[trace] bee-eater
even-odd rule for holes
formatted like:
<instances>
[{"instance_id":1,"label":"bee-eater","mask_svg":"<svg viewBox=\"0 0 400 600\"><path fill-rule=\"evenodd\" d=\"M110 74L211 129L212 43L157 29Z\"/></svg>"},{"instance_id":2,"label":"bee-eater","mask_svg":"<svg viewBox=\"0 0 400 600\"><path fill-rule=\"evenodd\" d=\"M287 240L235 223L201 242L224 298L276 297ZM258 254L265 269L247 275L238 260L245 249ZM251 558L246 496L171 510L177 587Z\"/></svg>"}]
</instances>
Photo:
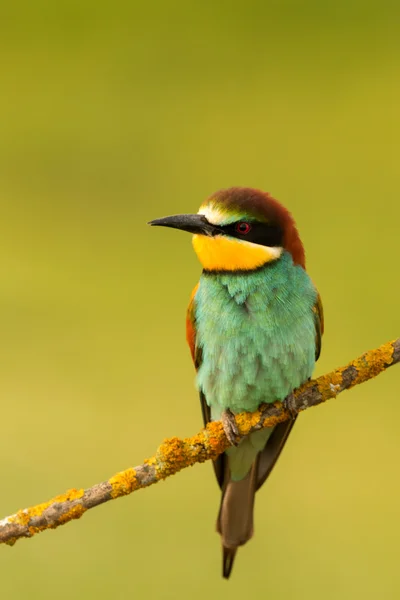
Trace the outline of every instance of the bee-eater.
<instances>
[{"instance_id":1,"label":"bee-eater","mask_svg":"<svg viewBox=\"0 0 400 600\"><path fill-rule=\"evenodd\" d=\"M292 428L295 419L252 433L237 444L234 414L246 411L255 411L261 403L287 401L289 409L293 390L310 378L320 350L323 327L323 315L320 297L305 269L304 249L291 214L267 193L252 188L235 187L219 191L203 203L197 214L175 215L151 221L150 225L170 227L192 232L194 249L203 267L202 275L192 294L187 314L187 338L197 373L197 384L205 424L212 420L222 420L225 432L232 445L213 464L222 495L217 524L223 547L223 577L229 578L237 549L253 536L253 512L255 493L266 480L276 462Z\"/></svg>"}]
</instances>

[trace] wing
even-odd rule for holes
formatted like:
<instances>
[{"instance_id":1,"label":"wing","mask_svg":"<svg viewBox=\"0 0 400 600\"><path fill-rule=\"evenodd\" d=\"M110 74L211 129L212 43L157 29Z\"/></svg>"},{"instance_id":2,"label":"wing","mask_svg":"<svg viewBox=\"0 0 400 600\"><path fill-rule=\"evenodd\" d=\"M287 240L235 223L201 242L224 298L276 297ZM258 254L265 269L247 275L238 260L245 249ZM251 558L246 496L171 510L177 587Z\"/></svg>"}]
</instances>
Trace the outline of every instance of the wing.
<instances>
[{"instance_id":1,"label":"wing","mask_svg":"<svg viewBox=\"0 0 400 600\"><path fill-rule=\"evenodd\" d=\"M201 364L202 359L201 350L196 345L196 330L195 307L195 296L199 286L199 284L197 284L192 293L187 311L186 324L186 337L194 364L197 371ZM222 489L225 469L225 455L221 454L213 463L214 470L218 483ZM211 411L206 401L204 394L200 391L200 400L204 426L211 421Z\"/></svg>"},{"instance_id":2,"label":"wing","mask_svg":"<svg viewBox=\"0 0 400 600\"><path fill-rule=\"evenodd\" d=\"M186 337L187 341L196 370L198 369L199 364L197 363L196 356L197 351L196 348L196 333L195 310L195 296L199 287L199 282L193 290L191 295L186 317Z\"/></svg>"},{"instance_id":3,"label":"wing","mask_svg":"<svg viewBox=\"0 0 400 600\"><path fill-rule=\"evenodd\" d=\"M264 449L259 455L258 461L257 482L257 489L259 489L266 480L271 472L285 444L297 417L294 419L278 424L269 438ZM317 362L320 355L321 347L321 340L324 329L324 322L322 302L318 292L316 303L313 308L315 325L315 358Z\"/></svg>"}]
</instances>

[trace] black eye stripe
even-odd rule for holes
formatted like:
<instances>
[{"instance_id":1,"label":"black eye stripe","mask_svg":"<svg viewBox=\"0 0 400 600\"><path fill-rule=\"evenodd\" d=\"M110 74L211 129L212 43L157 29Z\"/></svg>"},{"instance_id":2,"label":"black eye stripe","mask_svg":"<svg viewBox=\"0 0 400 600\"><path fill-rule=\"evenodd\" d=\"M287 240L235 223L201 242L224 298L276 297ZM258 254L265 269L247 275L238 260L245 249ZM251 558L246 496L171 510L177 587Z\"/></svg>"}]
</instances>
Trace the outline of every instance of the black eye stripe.
<instances>
[{"instance_id":1,"label":"black eye stripe","mask_svg":"<svg viewBox=\"0 0 400 600\"><path fill-rule=\"evenodd\" d=\"M256 222L249 222L251 229L246 233L241 234L238 230L238 224L243 222L241 221L222 227L221 228L222 232L230 236L250 242L271 247L278 246L282 246L283 242L283 231L278 225Z\"/></svg>"}]
</instances>

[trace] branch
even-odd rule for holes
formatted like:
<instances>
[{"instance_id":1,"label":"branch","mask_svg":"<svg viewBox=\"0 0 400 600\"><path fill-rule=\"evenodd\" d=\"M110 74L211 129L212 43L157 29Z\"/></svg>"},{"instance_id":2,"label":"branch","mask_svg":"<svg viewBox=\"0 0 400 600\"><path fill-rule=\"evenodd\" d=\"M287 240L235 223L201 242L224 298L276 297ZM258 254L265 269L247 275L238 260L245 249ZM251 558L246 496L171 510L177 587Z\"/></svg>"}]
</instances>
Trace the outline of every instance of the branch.
<instances>
[{"instance_id":1,"label":"branch","mask_svg":"<svg viewBox=\"0 0 400 600\"><path fill-rule=\"evenodd\" d=\"M19 511L15 514L0 520L0 543L12 545L21 537L30 537L44 530L57 527L74 519L80 518L87 510L116 498L127 495L137 490L151 485L195 463L217 458L230 445L223 431L222 423L218 421L209 423L206 428L193 437L183 439L175 438L166 439L158 449L155 455L138 466L118 473L106 481L84 490L73 489L44 503ZM343 391L373 378L390 366L400 362L400 338L367 352L347 365L306 383L295 391L290 412L298 413L335 397ZM236 421L241 437L265 427L271 427L292 417L281 402L271 404L263 404L255 413L243 413L236 416Z\"/></svg>"}]
</instances>

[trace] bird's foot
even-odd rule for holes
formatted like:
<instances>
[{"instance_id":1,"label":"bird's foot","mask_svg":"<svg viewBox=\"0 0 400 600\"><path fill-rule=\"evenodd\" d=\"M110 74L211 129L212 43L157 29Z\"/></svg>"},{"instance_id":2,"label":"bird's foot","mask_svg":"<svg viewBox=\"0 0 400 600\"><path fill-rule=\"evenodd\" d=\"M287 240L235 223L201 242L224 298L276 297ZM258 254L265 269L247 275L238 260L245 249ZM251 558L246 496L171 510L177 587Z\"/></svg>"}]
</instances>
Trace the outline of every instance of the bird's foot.
<instances>
[{"instance_id":1,"label":"bird's foot","mask_svg":"<svg viewBox=\"0 0 400 600\"><path fill-rule=\"evenodd\" d=\"M223 411L221 415L221 420L225 434L230 444L234 446L238 446L240 440L238 439L240 434L238 428L236 424L235 417L231 410L227 409L227 410Z\"/></svg>"},{"instance_id":2,"label":"bird's foot","mask_svg":"<svg viewBox=\"0 0 400 600\"><path fill-rule=\"evenodd\" d=\"M292 420L293 420L297 417L298 411L296 405L294 393L292 392L284 399L282 403L284 408L289 414Z\"/></svg>"}]
</instances>

